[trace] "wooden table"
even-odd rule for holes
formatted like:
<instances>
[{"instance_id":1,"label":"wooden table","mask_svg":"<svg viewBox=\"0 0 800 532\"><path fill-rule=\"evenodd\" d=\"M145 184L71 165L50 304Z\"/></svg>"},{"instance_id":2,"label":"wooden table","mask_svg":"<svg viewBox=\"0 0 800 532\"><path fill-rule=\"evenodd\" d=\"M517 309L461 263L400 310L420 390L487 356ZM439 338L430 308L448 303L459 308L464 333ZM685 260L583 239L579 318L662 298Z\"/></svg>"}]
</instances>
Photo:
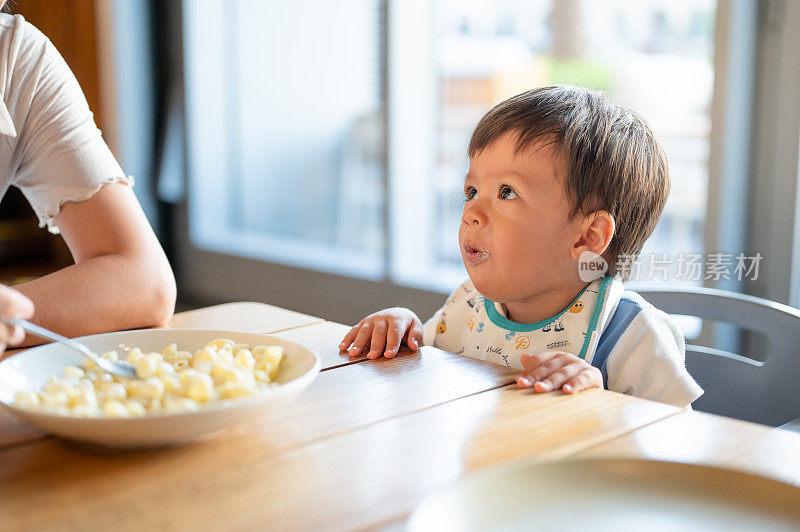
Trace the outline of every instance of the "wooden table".
<instances>
[{"instance_id":1,"label":"wooden table","mask_svg":"<svg viewBox=\"0 0 800 532\"><path fill-rule=\"evenodd\" d=\"M539 396L514 388L512 370L427 347L417 354L403 352L394 359L348 359L337 347L349 327L259 303L234 303L177 314L170 326L272 333L317 349L324 369L308 391L281 411L233 429L215 439L175 448L132 452L89 449L42 434L0 411L0 530L28 529L207 530L282 529L374 529L400 527L416 504L428 494L478 468L513 460L554 460L572 457L642 457L735 467L800 485L800 434L684 410L607 391L593 390L570 396L556 392Z\"/></svg>"}]
</instances>

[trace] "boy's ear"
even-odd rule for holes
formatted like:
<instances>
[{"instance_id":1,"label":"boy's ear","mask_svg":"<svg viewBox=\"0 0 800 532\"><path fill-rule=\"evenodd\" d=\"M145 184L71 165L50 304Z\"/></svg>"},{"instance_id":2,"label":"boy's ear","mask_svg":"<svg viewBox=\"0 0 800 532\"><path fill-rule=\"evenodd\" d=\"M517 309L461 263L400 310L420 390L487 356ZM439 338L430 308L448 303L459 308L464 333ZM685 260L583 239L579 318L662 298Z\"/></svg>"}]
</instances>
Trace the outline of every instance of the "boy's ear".
<instances>
[{"instance_id":1,"label":"boy's ear","mask_svg":"<svg viewBox=\"0 0 800 532\"><path fill-rule=\"evenodd\" d=\"M600 210L592 213L587 216L581 225L578 238L573 245L571 256L577 262L584 251L590 251L598 255L602 255L610 244L615 232L615 219L606 211Z\"/></svg>"}]
</instances>

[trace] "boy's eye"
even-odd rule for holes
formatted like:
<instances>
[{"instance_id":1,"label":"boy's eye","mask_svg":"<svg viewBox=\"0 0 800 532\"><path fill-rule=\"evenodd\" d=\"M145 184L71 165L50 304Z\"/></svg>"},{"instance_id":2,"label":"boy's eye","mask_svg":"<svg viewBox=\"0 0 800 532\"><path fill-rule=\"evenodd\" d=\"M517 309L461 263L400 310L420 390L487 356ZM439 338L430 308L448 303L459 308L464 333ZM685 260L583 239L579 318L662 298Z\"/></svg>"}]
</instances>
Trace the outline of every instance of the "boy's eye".
<instances>
[{"instance_id":1,"label":"boy's eye","mask_svg":"<svg viewBox=\"0 0 800 532\"><path fill-rule=\"evenodd\" d=\"M473 188L475 187L468 186L466 187L465 188L465 197L467 201L471 200L475 198L477 194L477 189Z\"/></svg>"},{"instance_id":2,"label":"boy's eye","mask_svg":"<svg viewBox=\"0 0 800 532\"><path fill-rule=\"evenodd\" d=\"M513 199L517 197L517 193L508 185L502 185L500 188L498 197L501 199Z\"/></svg>"}]
</instances>

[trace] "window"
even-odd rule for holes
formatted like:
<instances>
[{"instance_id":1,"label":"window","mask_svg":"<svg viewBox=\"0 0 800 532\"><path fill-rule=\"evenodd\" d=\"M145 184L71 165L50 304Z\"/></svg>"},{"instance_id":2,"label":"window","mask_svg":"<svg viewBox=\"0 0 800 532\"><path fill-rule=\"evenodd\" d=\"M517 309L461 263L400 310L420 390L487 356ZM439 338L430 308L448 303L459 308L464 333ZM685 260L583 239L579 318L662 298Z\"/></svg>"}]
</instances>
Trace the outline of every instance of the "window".
<instances>
[{"instance_id":1,"label":"window","mask_svg":"<svg viewBox=\"0 0 800 532\"><path fill-rule=\"evenodd\" d=\"M415 156L430 163L416 187L432 197L423 207L433 214L417 219L416 231L403 231L394 239L398 255L423 233L430 234L414 260L394 271L400 279L408 283L435 288L452 287L464 274L456 237L463 200L463 180L468 168L466 149L471 132L480 117L493 105L528 88L559 83L575 84L604 91L611 99L644 114L662 141L669 156L673 186L671 196L660 223L645 248L645 254L701 253L707 196L710 114L714 75L713 46L714 1L625 1L586 2L577 0L477 2L439 0L426 10L426 2L405 2L394 8L392 21L400 30L391 56L401 67L390 65L389 103L399 107L402 120L389 123L391 136L409 140L407 145L393 145L388 157L405 160ZM405 96L406 78L429 88L430 94ZM415 27L426 14L429 33L424 46ZM401 166L389 174L400 183L407 179ZM394 217L395 224L401 224L402 215Z\"/></svg>"},{"instance_id":2,"label":"window","mask_svg":"<svg viewBox=\"0 0 800 532\"><path fill-rule=\"evenodd\" d=\"M554 83L571 83L605 91L612 100L641 112L653 126L669 155L673 188L662 219L644 252L673 255L706 251L711 116L714 95L716 2L680 0L502 0L495 2L456 0L355 0L332 4L316 0L279 4L247 0L184 2L184 45L186 76L190 245L230 260L255 259L270 268L279 264L331 276L326 291L346 278L360 280L365 295L346 315L333 305L295 307L346 322L389 300L401 302L450 290L465 278L457 243L468 138L479 117L497 102L529 88ZM271 302L292 306L264 288ZM284 286L287 295L307 287ZM247 263L255 280L263 276ZM224 269L219 261L214 283ZM208 276L195 284L208 285Z\"/></svg>"},{"instance_id":3,"label":"window","mask_svg":"<svg viewBox=\"0 0 800 532\"><path fill-rule=\"evenodd\" d=\"M225 2L184 3L189 83L189 132L193 149L190 158L190 224L192 241L201 248L242 256L365 277L383 276L384 222L384 114L381 92L381 32L379 3L375 0L354 0L338 3L316 1L278 2L241 0Z\"/></svg>"}]
</instances>

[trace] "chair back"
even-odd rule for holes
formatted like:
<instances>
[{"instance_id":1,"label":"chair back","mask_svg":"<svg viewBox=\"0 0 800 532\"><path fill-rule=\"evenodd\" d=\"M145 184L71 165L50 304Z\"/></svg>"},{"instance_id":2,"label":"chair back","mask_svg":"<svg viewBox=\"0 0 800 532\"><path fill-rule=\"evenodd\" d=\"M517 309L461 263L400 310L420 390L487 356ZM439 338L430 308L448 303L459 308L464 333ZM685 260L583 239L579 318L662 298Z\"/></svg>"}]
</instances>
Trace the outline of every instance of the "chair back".
<instances>
[{"instance_id":1,"label":"chair back","mask_svg":"<svg viewBox=\"0 0 800 532\"><path fill-rule=\"evenodd\" d=\"M677 289L656 289L636 290L640 295L656 307L669 314L686 315L733 324L741 328L763 333L767 337L769 345L763 361L718 349L695 345L686 344L686 365L689 372L706 392L692 406L697 410L775 426L800 418L800 310L764 299L722 290L699 288Z\"/></svg>"}]
</instances>

